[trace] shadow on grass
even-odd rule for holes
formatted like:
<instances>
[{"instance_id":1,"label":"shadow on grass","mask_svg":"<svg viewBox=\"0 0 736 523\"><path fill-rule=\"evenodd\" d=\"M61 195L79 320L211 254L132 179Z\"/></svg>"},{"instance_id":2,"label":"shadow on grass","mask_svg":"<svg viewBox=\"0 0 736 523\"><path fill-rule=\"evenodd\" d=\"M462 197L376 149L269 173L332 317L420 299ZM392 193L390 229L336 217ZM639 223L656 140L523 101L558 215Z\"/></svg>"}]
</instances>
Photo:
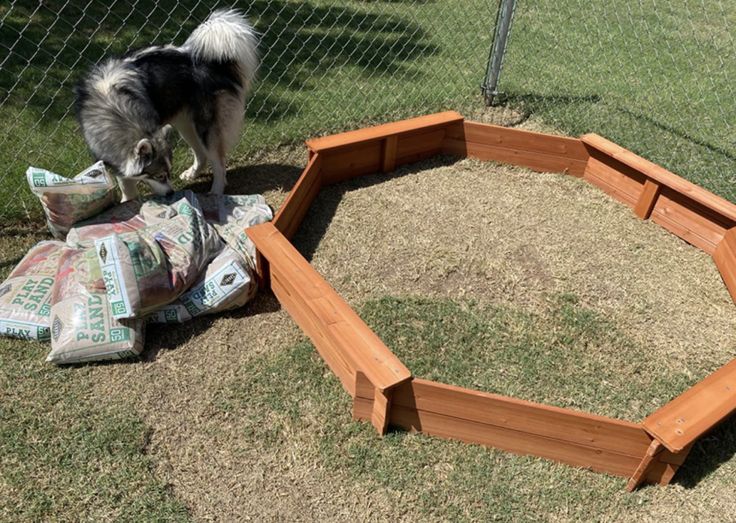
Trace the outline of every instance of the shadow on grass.
<instances>
[{"instance_id":1,"label":"shadow on grass","mask_svg":"<svg viewBox=\"0 0 736 523\"><path fill-rule=\"evenodd\" d=\"M703 437L695 443L687 459L677 472L674 482L688 489L694 488L704 479L713 473L721 466L733 458L736 453L736 417L732 416L710 433Z\"/></svg>"},{"instance_id":2,"label":"shadow on grass","mask_svg":"<svg viewBox=\"0 0 736 523\"><path fill-rule=\"evenodd\" d=\"M450 165L458 161L459 157L451 156L435 156L430 160L399 167L395 171L384 174L372 174L358 177L335 185L322 188L306 215L304 220L293 239L292 243L307 260L311 260L320 242L331 222L341 201L346 193L363 188L369 187L390 180L426 170L429 166L434 167Z\"/></svg>"}]
</instances>

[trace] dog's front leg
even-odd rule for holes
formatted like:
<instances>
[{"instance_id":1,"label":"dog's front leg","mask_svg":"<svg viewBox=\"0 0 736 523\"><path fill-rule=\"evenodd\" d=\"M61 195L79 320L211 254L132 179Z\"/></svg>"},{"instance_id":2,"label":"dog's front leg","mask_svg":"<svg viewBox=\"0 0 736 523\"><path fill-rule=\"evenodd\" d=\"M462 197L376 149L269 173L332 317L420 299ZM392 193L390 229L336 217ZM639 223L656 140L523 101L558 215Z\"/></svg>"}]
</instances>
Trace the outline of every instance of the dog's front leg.
<instances>
[{"instance_id":1,"label":"dog's front leg","mask_svg":"<svg viewBox=\"0 0 736 523\"><path fill-rule=\"evenodd\" d=\"M213 174L213 181L210 193L218 195L223 195L226 183L226 170L224 162L222 159L211 159L212 170Z\"/></svg>"},{"instance_id":2,"label":"dog's front leg","mask_svg":"<svg viewBox=\"0 0 736 523\"><path fill-rule=\"evenodd\" d=\"M129 179L124 177L118 177L118 183L120 187L122 194L122 198L121 202L125 202L134 199L138 197L137 181L133 179Z\"/></svg>"}]
</instances>

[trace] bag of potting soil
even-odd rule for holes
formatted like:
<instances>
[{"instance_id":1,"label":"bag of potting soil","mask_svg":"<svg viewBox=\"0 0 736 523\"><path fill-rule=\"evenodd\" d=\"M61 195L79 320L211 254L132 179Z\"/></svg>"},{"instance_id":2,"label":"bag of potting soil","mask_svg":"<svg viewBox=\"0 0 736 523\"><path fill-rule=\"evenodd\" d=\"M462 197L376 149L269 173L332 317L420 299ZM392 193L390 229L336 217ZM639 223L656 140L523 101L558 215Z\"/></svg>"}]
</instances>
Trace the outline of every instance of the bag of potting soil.
<instances>
[{"instance_id":1,"label":"bag of potting soil","mask_svg":"<svg viewBox=\"0 0 736 523\"><path fill-rule=\"evenodd\" d=\"M115 181L105 168L103 162L98 162L71 179L43 169L29 167L26 172L26 177L32 192L38 196L42 204L50 232L57 238L63 240L71 227L75 223L95 215L114 204L117 198Z\"/></svg>"},{"instance_id":2,"label":"bag of potting soil","mask_svg":"<svg viewBox=\"0 0 736 523\"><path fill-rule=\"evenodd\" d=\"M175 215L138 231L118 235L114 234L95 241L95 248L102 270L112 313L115 318L140 318L174 301L195 282L210 260L222 250L222 243L213 228L204 219L195 199L191 202L184 198L171 205Z\"/></svg>"},{"instance_id":3,"label":"bag of potting soil","mask_svg":"<svg viewBox=\"0 0 736 523\"><path fill-rule=\"evenodd\" d=\"M253 298L257 290L257 284L254 279L252 264L235 251L229 247L225 247L210 263L204 272L193 286L172 303L156 311L147 318L150 323L183 323L195 317L215 313L240 307L244 305Z\"/></svg>"},{"instance_id":4,"label":"bag of potting soil","mask_svg":"<svg viewBox=\"0 0 736 523\"><path fill-rule=\"evenodd\" d=\"M33 339L41 341L48 341L50 337L51 296L60 256L64 244L56 241L45 241L39 243L30 250L0 286L0 335L24 339Z\"/></svg>"},{"instance_id":5,"label":"bag of potting soil","mask_svg":"<svg viewBox=\"0 0 736 523\"><path fill-rule=\"evenodd\" d=\"M144 344L144 322L140 320L117 320L112 316L101 270L94 249L77 249L64 247L60 257L58 271L52 293L51 320L51 351L47 357L47 361L57 364L64 364L134 357L142 352Z\"/></svg>"}]
</instances>

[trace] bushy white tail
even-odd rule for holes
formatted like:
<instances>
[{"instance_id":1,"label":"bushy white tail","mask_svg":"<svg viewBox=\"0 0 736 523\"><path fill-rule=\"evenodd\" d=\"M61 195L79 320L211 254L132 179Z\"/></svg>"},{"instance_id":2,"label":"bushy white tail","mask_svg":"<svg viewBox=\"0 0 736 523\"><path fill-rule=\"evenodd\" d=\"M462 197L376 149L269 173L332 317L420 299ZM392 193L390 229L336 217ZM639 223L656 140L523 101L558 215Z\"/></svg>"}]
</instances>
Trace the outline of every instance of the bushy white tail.
<instances>
[{"instance_id":1,"label":"bushy white tail","mask_svg":"<svg viewBox=\"0 0 736 523\"><path fill-rule=\"evenodd\" d=\"M257 36L253 28L242 14L236 10L219 10L214 12L201 24L191 34L182 47L193 55L196 59L215 61L233 61L239 64L246 90L248 89L255 76L259 63L257 48Z\"/></svg>"}]
</instances>

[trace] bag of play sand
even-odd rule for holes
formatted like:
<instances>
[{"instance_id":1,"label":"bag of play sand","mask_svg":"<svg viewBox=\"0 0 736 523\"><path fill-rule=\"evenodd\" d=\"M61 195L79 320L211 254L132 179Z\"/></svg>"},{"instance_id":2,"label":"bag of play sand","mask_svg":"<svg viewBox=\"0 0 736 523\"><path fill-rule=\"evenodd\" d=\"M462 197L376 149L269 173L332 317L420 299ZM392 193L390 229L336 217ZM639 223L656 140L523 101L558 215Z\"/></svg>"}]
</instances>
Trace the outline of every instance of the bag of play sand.
<instances>
[{"instance_id":1,"label":"bag of play sand","mask_svg":"<svg viewBox=\"0 0 736 523\"><path fill-rule=\"evenodd\" d=\"M77 247L84 247L93 246L96 240L115 234L122 234L139 230L156 223L176 216L176 212L171 206L153 201L141 202L134 200L130 200L107 210L91 219L80 222L72 227L69 231L66 238L67 245Z\"/></svg>"},{"instance_id":2,"label":"bag of play sand","mask_svg":"<svg viewBox=\"0 0 736 523\"><path fill-rule=\"evenodd\" d=\"M243 306L255 296L257 289L252 264L245 259L230 247L225 247L218 256L213 259L197 282L174 302L156 311L147 318L150 323L182 323L198 316L217 313Z\"/></svg>"},{"instance_id":3,"label":"bag of play sand","mask_svg":"<svg viewBox=\"0 0 736 523\"><path fill-rule=\"evenodd\" d=\"M140 320L116 320L111 314L102 274L94 249L77 249L65 247L61 253L57 275L52 294L51 319L51 350L46 361L58 364L78 363L101 360L120 359L136 356L142 352L144 344L144 323Z\"/></svg>"},{"instance_id":4,"label":"bag of play sand","mask_svg":"<svg viewBox=\"0 0 736 523\"><path fill-rule=\"evenodd\" d=\"M114 234L95 241L95 249L101 266L113 317L118 318L140 318L174 301L195 282L211 259L222 250L222 243L213 228L204 219L195 198L191 202L184 198L171 205L175 215L138 231L119 235Z\"/></svg>"},{"instance_id":5,"label":"bag of play sand","mask_svg":"<svg viewBox=\"0 0 736 523\"><path fill-rule=\"evenodd\" d=\"M51 233L58 239L64 239L71 226L77 222L95 215L114 204L117 198L115 181L105 168L103 161L97 163L83 171L72 179L67 178L43 169L31 167L25 172L31 191L39 197L45 213L48 227Z\"/></svg>"},{"instance_id":6,"label":"bag of play sand","mask_svg":"<svg viewBox=\"0 0 736 523\"><path fill-rule=\"evenodd\" d=\"M61 252L65 244L55 241L45 241L39 243L31 249L0 286L0 335L33 340L48 341L50 337L50 321L51 295Z\"/></svg>"},{"instance_id":7,"label":"bag of play sand","mask_svg":"<svg viewBox=\"0 0 736 523\"><path fill-rule=\"evenodd\" d=\"M246 259L255 260L255 246L245 233L245 229L249 227L273 220L273 214L271 209L259 194L260 201L249 205L235 206L229 209L224 221L214 224L216 231L226 244Z\"/></svg>"}]
</instances>

